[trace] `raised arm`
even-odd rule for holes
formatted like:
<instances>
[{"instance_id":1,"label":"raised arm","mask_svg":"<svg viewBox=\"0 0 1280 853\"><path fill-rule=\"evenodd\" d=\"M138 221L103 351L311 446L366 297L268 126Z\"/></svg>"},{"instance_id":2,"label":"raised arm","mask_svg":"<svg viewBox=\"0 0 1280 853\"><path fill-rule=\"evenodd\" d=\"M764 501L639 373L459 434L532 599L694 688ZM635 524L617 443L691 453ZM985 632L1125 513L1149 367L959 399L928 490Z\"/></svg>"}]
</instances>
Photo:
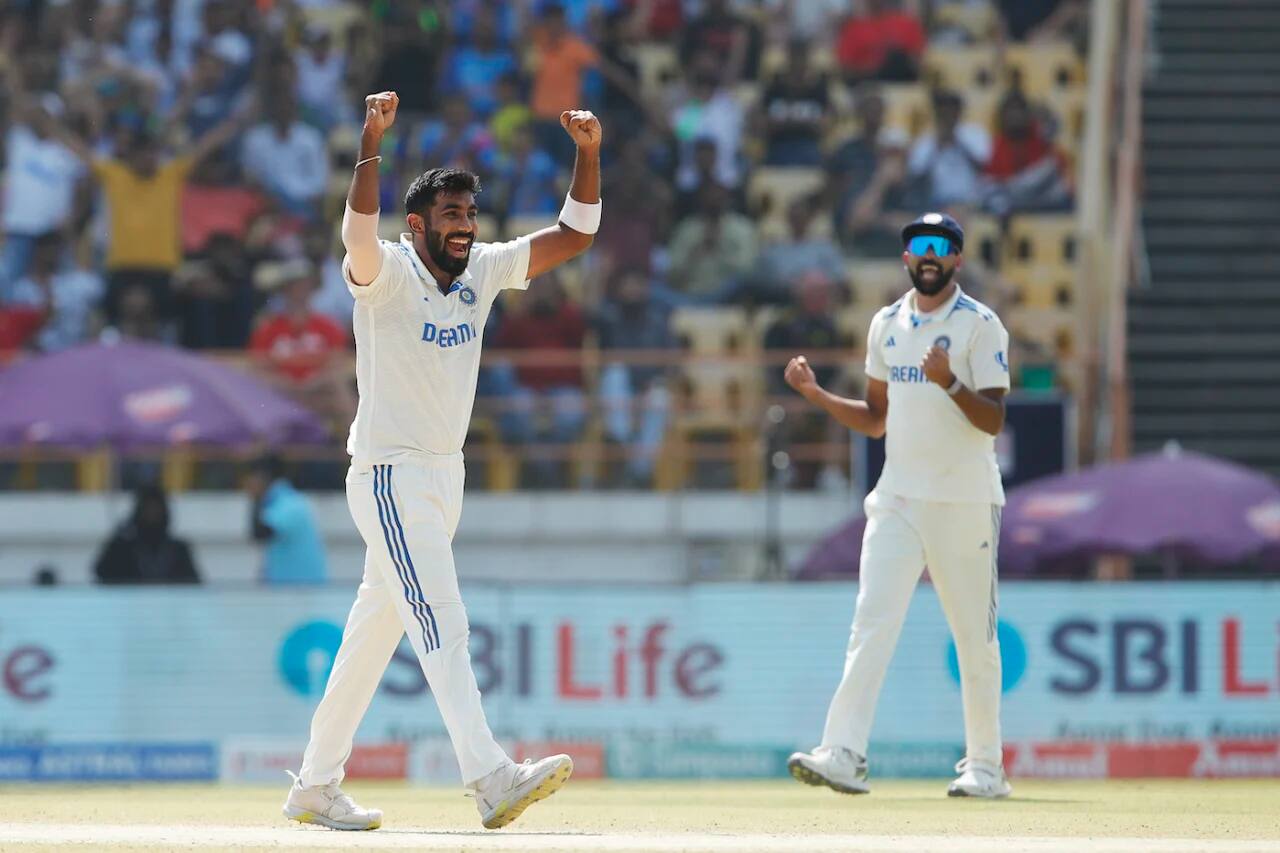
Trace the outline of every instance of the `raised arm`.
<instances>
[{"instance_id":1,"label":"raised arm","mask_svg":"<svg viewBox=\"0 0 1280 853\"><path fill-rule=\"evenodd\" d=\"M561 113L561 125L577 145L572 184L557 224L531 235L528 278L533 278L558 266L586 250L593 242L601 214L600 183L600 150L602 130L599 120L590 111L576 110Z\"/></svg>"},{"instance_id":2,"label":"raised arm","mask_svg":"<svg viewBox=\"0 0 1280 853\"><path fill-rule=\"evenodd\" d=\"M867 377L866 400L857 400L841 397L821 387L811 367L804 356L797 356L790 361L785 369L784 376L786 382L809 402L825 411L844 426L873 438L884 436L888 407L887 384L883 381Z\"/></svg>"},{"instance_id":3,"label":"raised arm","mask_svg":"<svg viewBox=\"0 0 1280 853\"><path fill-rule=\"evenodd\" d=\"M385 91L365 97L366 111L359 153L348 195L342 226L342 240L349 257L349 270L352 282L361 287L372 283L381 269L382 259L378 239L380 145L384 133L394 122L399 101L397 93Z\"/></svg>"},{"instance_id":4,"label":"raised arm","mask_svg":"<svg viewBox=\"0 0 1280 853\"><path fill-rule=\"evenodd\" d=\"M256 113L256 99L251 97L241 108L199 137L182 153L190 157L196 162L200 162L218 150L249 125Z\"/></svg>"}]
</instances>

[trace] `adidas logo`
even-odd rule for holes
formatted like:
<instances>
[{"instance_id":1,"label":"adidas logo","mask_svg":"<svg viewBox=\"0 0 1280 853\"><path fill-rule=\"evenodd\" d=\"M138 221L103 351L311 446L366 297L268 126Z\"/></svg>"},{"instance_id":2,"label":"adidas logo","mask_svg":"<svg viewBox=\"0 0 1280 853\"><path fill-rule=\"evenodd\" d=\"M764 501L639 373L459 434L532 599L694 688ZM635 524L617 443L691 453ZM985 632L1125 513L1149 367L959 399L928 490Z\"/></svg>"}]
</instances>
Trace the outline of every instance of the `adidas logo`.
<instances>
[{"instance_id":1,"label":"adidas logo","mask_svg":"<svg viewBox=\"0 0 1280 853\"><path fill-rule=\"evenodd\" d=\"M885 347L886 348L894 347L896 343L894 337L891 336L886 342Z\"/></svg>"}]
</instances>

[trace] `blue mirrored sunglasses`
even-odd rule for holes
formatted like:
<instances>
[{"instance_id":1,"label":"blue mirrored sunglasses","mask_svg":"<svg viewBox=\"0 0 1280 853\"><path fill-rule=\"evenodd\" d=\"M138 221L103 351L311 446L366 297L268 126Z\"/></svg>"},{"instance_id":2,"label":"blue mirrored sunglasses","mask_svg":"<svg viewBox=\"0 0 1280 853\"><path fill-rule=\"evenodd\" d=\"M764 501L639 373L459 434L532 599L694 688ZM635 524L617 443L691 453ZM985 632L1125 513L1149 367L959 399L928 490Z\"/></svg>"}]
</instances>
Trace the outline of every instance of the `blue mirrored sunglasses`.
<instances>
[{"instance_id":1,"label":"blue mirrored sunglasses","mask_svg":"<svg viewBox=\"0 0 1280 853\"><path fill-rule=\"evenodd\" d=\"M935 256L940 257L959 253L955 245L949 238L939 235L918 235L911 238L907 244L907 251L911 254L917 256L925 256L930 248L934 251Z\"/></svg>"}]
</instances>

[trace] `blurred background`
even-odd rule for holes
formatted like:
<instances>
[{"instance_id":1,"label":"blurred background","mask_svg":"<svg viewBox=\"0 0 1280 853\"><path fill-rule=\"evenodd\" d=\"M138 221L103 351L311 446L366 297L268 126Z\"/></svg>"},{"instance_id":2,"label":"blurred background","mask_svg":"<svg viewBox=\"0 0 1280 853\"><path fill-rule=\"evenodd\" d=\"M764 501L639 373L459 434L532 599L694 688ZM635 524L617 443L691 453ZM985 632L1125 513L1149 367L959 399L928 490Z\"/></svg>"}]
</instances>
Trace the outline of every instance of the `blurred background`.
<instances>
[{"instance_id":1,"label":"blurred background","mask_svg":"<svg viewBox=\"0 0 1280 853\"><path fill-rule=\"evenodd\" d=\"M0 774L8 778L182 778L267 779L295 763L364 559L341 489L355 399L351 312L337 236L366 93L394 88L402 102L382 158L382 236L397 239L408 181L432 165L464 166L483 176L481 239L513 238L553 222L567 188L573 148L557 122L563 108L593 108L604 124L604 225L587 255L495 305L467 447L468 497L455 550L473 621L473 652L493 724L521 752L567 741L582 767L620 777L778 775L791 748L813 745L836 681L855 595L862 499L878 477L884 445L850 436L784 387L782 365L805 352L828 388L860 396L869 319L907 290L898 229L925 209L950 211L967 229L962 287L998 313L1010 331L1014 391L997 453L1010 497L1001 544L1007 738L1012 775L1280 775L1276 614L1280 610L1279 269L1264 240L1277 221L1280 8L1264 0L371 0L8 0L0 5L3 153L0 222ZM959 688L945 624L926 582L905 631L875 732L878 775L945 775L960 753ZM438 717L408 648L397 654L364 729L355 772L441 782L456 776Z\"/></svg>"}]
</instances>

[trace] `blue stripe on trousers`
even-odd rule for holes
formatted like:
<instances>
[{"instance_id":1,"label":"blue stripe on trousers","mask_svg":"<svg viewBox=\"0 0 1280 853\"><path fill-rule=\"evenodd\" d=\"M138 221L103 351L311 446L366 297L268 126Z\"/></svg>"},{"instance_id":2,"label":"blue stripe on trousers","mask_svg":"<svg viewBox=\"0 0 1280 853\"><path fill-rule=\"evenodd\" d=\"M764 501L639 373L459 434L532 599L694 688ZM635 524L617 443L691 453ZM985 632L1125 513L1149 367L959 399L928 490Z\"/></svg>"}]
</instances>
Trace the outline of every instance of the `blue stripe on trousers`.
<instances>
[{"instance_id":1,"label":"blue stripe on trousers","mask_svg":"<svg viewBox=\"0 0 1280 853\"><path fill-rule=\"evenodd\" d=\"M394 492L391 482L391 469L388 465L387 474L387 483L390 508L401 545L411 581L417 592L419 601L425 609L427 619L430 623L435 642L435 647L439 649L440 643L437 624L432 610L426 599L416 573L411 556L408 550L404 532L396 509Z\"/></svg>"},{"instance_id":2,"label":"blue stripe on trousers","mask_svg":"<svg viewBox=\"0 0 1280 853\"><path fill-rule=\"evenodd\" d=\"M389 502L386 486L389 480L389 466L374 465L374 496L389 555L395 567L397 576L400 580L405 598L409 604L416 620L423 630L424 642L428 651L432 648L426 623L418 608L390 528L390 508L383 502Z\"/></svg>"}]
</instances>

